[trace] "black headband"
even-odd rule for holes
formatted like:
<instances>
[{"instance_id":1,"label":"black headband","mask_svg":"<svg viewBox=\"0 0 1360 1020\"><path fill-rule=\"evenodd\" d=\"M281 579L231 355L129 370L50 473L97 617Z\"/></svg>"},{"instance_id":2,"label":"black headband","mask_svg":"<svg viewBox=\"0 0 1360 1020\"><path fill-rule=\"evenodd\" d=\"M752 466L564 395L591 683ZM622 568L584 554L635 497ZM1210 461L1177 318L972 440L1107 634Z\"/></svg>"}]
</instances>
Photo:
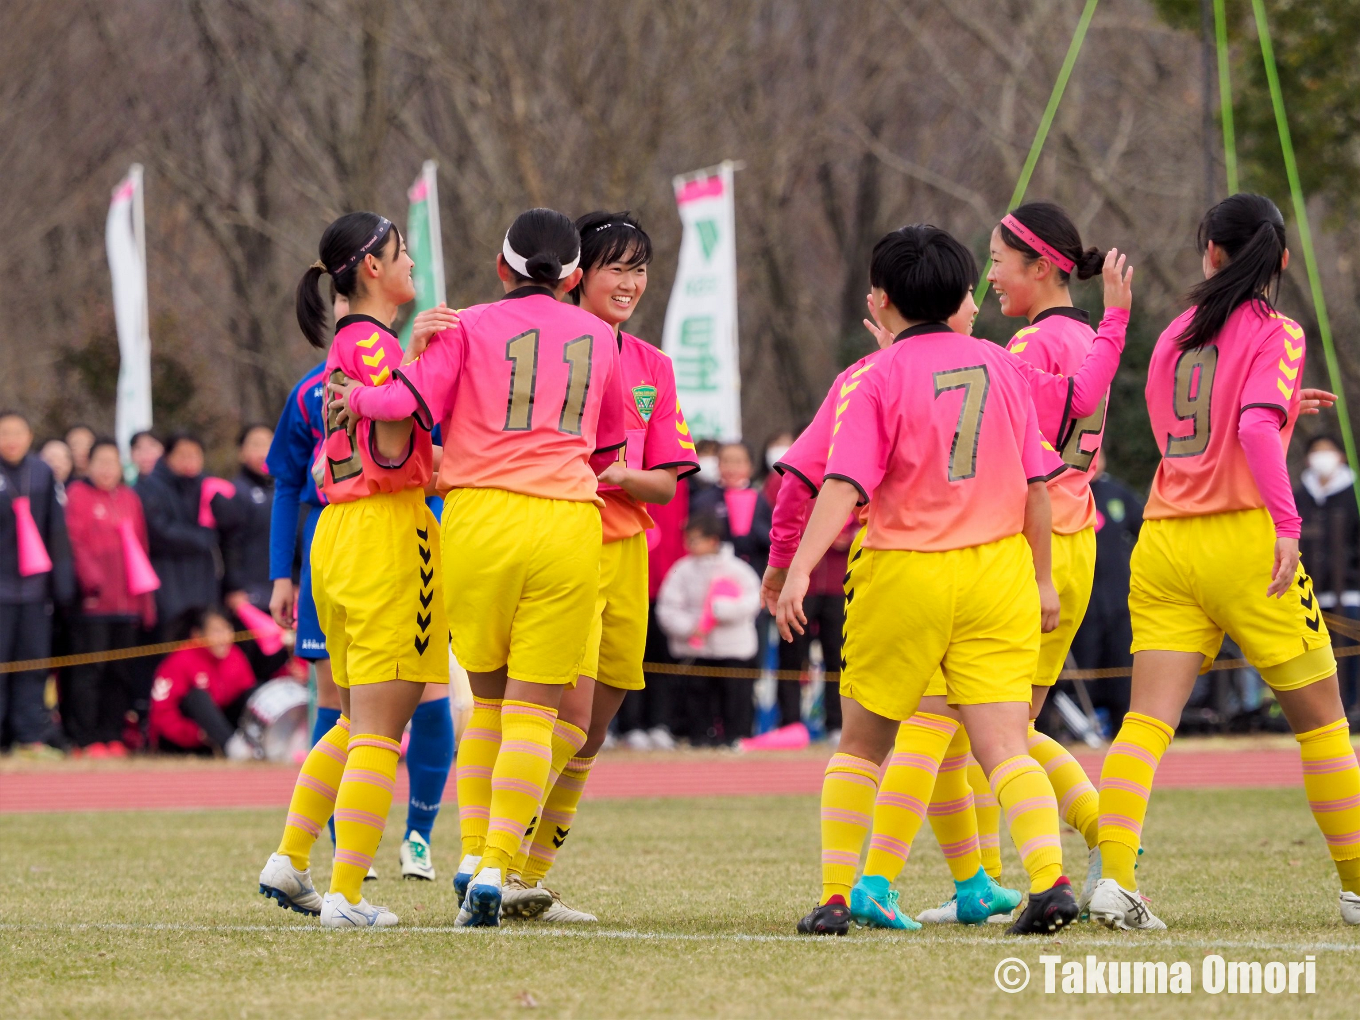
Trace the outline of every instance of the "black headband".
<instances>
[{"instance_id":1,"label":"black headband","mask_svg":"<svg viewBox=\"0 0 1360 1020\"><path fill-rule=\"evenodd\" d=\"M631 224L624 221L610 221L594 228L592 232L597 232L615 226L620 226L627 227L631 229L638 229Z\"/></svg>"},{"instance_id":2,"label":"black headband","mask_svg":"<svg viewBox=\"0 0 1360 1020\"><path fill-rule=\"evenodd\" d=\"M338 268L327 268L326 271L335 278L354 267L391 228L393 223L380 215L374 232L355 253L351 256Z\"/></svg>"}]
</instances>

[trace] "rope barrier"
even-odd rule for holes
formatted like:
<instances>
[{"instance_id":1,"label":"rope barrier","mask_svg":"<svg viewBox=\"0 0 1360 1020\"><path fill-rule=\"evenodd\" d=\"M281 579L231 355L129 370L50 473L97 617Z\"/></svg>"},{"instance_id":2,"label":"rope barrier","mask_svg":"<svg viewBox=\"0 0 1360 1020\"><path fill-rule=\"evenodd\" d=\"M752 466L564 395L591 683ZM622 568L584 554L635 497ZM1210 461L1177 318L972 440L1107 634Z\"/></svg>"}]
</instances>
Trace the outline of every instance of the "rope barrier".
<instances>
[{"instance_id":1,"label":"rope barrier","mask_svg":"<svg viewBox=\"0 0 1360 1020\"><path fill-rule=\"evenodd\" d=\"M1086 4L1067 52L1010 201L1007 206L1008 213L1021 204L1077 59L1099 0L1087 0ZM990 285L987 279L992 263L990 257L983 269L974 295L975 303L980 307L988 291Z\"/></svg>"},{"instance_id":2,"label":"rope barrier","mask_svg":"<svg viewBox=\"0 0 1360 1020\"><path fill-rule=\"evenodd\" d=\"M46 671L81 665L165 655L184 649L205 646L203 639L153 644L100 652L0 663L0 674L30 671ZM800 670L764 670L752 668L717 667L694 664L642 662L644 672L668 675L685 675L724 678L757 679L768 676L778 680L803 680L806 674ZM1058 674L1061 680L1083 681L1132 676L1129 666L1093 669L1067 669ZM1323 618L1331 630L1348 639L1360 641L1360 621L1323 612ZM1251 664L1244 659L1215 660L1208 668L1208 672L1248 668ZM1360 655L1360 644L1333 649L1338 658ZM247 630L233 634L233 643L252 641L255 636ZM824 675L828 680L839 679L839 671L829 671Z\"/></svg>"}]
</instances>

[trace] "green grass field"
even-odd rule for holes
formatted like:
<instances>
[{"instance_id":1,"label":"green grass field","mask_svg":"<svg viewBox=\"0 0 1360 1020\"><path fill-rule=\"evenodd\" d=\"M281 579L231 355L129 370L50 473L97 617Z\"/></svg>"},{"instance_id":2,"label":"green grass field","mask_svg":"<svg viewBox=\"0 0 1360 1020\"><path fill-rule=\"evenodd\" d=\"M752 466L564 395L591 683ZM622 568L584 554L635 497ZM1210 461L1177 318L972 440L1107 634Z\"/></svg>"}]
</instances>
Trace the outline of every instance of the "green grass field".
<instances>
[{"instance_id":1,"label":"green grass field","mask_svg":"<svg viewBox=\"0 0 1360 1020\"><path fill-rule=\"evenodd\" d=\"M396 847L389 839L378 855L383 880L366 886L370 898L394 907L404 924L386 932L329 932L257 895L255 878L285 814L280 810L0 816L0 1017L171 1017L674 1016L1076 1016L1115 1006L1126 1016L1354 1017L1360 1009L1360 931L1338 921L1335 877L1300 790L1159 792L1149 818L1143 886L1171 931L1154 936L1116 935L1086 924L1051 939L1015 939L998 926L900 933L855 932L843 939L797 937L791 926L816 897L818 844L815 799L808 797L588 802L552 880L569 902L600 914L603 924L568 931L519 922L496 930L453 931L456 907L448 881L456 864L456 814L445 810L434 840L441 881L433 885L396 880ZM1041 953L1112 960L1186 960L1192 965L1193 995L1128 996L1116 1004L1081 995L1042 994ZM1315 995L1210 995L1201 990L1200 963L1212 951L1232 960L1288 961L1316 955ZM938 902L949 888L942 858L927 828L902 879L903 903L913 913ZM993 968L1011 955L1025 961L1035 976L1025 991L1009 996L994 987ZM1084 849L1073 833L1065 839L1077 885L1084 870ZM314 863L319 886L329 872L329 843L324 841ZM1005 876L1015 885L1023 875L1008 843Z\"/></svg>"}]
</instances>

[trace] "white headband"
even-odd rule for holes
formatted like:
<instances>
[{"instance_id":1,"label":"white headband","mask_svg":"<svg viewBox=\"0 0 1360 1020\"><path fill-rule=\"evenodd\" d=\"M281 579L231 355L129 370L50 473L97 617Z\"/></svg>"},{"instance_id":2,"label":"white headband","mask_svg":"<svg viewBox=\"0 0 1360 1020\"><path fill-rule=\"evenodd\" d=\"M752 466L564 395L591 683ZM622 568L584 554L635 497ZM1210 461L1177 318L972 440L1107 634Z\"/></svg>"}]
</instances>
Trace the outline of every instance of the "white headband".
<instances>
[{"instance_id":1,"label":"white headband","mask_svg":"<svg viewBox=\"0 0 1360 1020\"><path fill-rule=\"evenodd\" d=\"M503 243L502 254L507 264L524 278L533 278L528 269L526 259L516 253L512 247L507 233ZM558 278L560 280L567 278L575 271L579 264L580 256L578 250L578 255L569 263L563 266Z\"/></svg>"}]
</instances>

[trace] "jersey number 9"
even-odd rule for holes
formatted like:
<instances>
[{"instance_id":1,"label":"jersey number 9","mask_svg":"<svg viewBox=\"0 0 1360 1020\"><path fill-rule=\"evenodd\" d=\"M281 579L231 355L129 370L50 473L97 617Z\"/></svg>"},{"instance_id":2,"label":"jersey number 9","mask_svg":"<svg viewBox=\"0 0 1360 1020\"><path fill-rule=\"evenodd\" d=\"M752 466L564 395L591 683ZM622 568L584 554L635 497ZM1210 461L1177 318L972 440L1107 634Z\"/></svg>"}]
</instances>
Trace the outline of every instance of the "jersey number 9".
<instances>
[{"instance_id":1,"label":"jersey number 9","mask_svg":"<svg viewBox=\"0 0 1360 1020\"><path fill-rule=\"evenodd\" d=\"M513 337L506 343L506 358L512 365L506 419L503 431L527 431L532 428L535 393L537 383L540 340L540 330L532 329ZM594 336L584 335L568 342L563 348L562 361L568 365L568 376L557 431L580 436L590 381Z\"/></svg>"},{"instance_id":2,"label":"jersey number 9","mask_svg":"<svg viewBox=\"0 0 1360 1020\"><path fill-rule=\"evenodd\" d=\"M1174 380L1173 410L1179 420L1193 422L1193 432L1187 436L1168 436L1165 457L1192 457L1204 453L1210 442L1210 412L1212 389L1218 358L1218 350L1215 344L1181 353L1177 361Z\"/></svg>"}]
</instances>

